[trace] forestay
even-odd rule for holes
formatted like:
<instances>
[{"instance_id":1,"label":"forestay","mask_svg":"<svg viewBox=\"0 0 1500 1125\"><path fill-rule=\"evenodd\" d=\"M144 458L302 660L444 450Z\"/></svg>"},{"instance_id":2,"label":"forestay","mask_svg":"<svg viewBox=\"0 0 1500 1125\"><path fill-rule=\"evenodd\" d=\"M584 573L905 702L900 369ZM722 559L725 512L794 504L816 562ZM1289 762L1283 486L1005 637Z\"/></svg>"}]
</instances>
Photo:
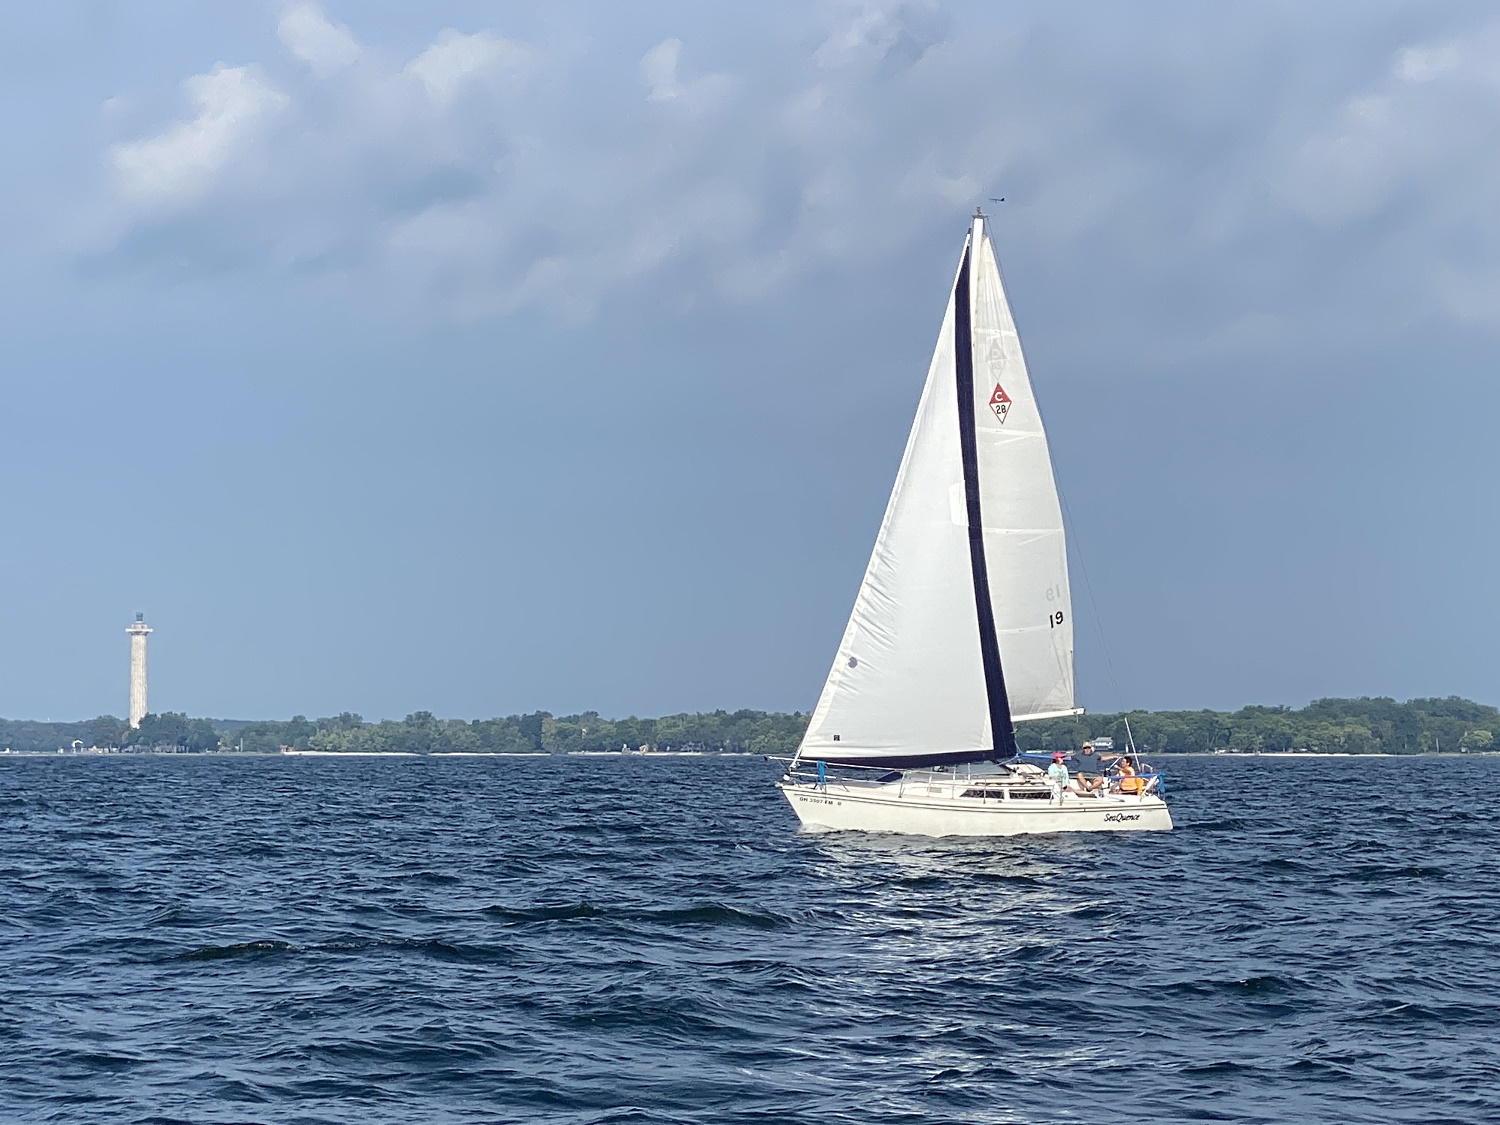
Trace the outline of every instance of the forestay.
<instances>
[{"instance_id":1,"label":"forestay","mask_svg":"<svg viewBox=\"0 0 1500 1125\"><path fill-rule=\"evenodd\" d=\"M1002 717L1008 695L1009 721L1073 712L1072 620L1062 519L1046 439L984 221L975 217L893 490L844 636L798 755L820 760L914 765L985 758L997 751L990 716L998 697ZM976 592L984 585L987 580L1004 686L986 682ZM968 411L973 427L971 478L976 483L983 551L971 551L960 410ZM957 361L967 331L972 375ZM966 299L969 317L959 316L959 299ZM968 383L967 402L959 403L959 388Z\"/></svg>"}]
</instances>

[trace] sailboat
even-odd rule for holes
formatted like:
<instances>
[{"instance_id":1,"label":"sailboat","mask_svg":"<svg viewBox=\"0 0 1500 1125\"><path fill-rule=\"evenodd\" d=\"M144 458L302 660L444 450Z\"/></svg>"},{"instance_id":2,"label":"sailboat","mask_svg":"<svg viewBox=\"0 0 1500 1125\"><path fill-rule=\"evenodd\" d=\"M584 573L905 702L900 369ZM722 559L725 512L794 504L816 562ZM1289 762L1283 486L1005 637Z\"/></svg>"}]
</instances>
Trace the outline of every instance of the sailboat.
<instances>
[{"instance_id":1,"label":"sailboat","mask_svg":"<svg viewBox=\"0 0 1500 1125\"><path fill-rule=\"evenodd\" d=\"M1074 703L1073 626L1063 522L1047 441L983 214L975 210L904 455L845 632L802 741L777 784L805 829L881 831L935 836L1171 829L1160 776L1137 762L1133 776L1064 786L1018 752L1014 724L1083 713Z\"/></svg>"}]
</instances>

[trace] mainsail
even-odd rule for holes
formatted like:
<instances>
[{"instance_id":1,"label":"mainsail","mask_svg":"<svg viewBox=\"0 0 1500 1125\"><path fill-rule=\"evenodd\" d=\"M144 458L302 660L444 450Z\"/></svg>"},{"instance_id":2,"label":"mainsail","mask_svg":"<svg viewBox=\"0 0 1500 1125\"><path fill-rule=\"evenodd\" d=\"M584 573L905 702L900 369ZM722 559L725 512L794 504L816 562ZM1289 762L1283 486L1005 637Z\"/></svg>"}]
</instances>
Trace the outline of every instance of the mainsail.
<instances>
[{"instance_id":1,"label":"mainsail","mask_svg":"<svg viewBox=\"0 0 1500 1125\"><path fill-rule=\"evenodd\" d=\"M1044 430L982 215L975 215L897 477L849 622L797 756L822 761L905 766L1007 757L1014 753L1013 721L1074 713L1072 619L1062 518Z\"/></svg>"}]
</instances>

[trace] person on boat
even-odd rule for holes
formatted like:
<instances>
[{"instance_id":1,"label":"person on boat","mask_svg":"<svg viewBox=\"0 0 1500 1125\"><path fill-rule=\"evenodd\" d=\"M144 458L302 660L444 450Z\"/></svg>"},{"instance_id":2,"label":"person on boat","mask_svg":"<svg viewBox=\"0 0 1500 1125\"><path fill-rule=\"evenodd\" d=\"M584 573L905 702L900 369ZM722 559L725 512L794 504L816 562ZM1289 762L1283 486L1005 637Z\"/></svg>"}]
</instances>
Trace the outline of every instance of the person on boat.
<instances>
[{"instance_id":1,"label":"person on boat","mask_svg":"<svg viewBox=\"0 0 1500 1125\"><path fill-rule=\"evenodd\" d=\"M1080 754L1074 756L1074 764L1076 771L1074 775L1074 790L1082 795L1087 795L1101 791L1106 787L1108 770L1104 755L1096 751L1092 743L1085 743Z\"/></svg>"},{"instance_id":2,"label":"person on boat","mask_svg":"<svg viewBox=\"0 0 1500 1125\"><path fill-rule=\"evenodd\" d=\"M1061 752L1053 752L1051 764L1047 767L1046 774L1056 798L1060 799L1062 792L1068 788L1070 779L1069 772L1065 762L1065 755Z\"/></svg>"},{"instance_id":3,"label":"person on boat","mask_svg":"<svg viewBox=\"0 0 1500 1125\"><path fill-rule=\"evenodd\" d=\"M1119 789L1122 793L1137 794L1142 792L1146 782L1139 777L1133 763L1128 755L1122 755L1116 763L1114 769L1114 775L1117 780Z\"/></svg>"}]
</instances>

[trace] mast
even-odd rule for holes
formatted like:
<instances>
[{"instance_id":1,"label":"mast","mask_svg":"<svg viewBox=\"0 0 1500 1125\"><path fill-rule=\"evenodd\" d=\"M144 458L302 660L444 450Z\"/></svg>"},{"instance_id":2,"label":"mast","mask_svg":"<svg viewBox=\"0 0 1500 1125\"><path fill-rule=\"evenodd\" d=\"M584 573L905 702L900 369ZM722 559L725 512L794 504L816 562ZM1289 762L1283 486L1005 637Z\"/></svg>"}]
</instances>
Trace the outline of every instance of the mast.
<instances>
[{"instance_id":1,"label":"mast","mask_svg":"<svg viewBox=\"0 0 1500 1125\"><path fill-rule=\"evenodd\" d=\"M970 266L973 245L983 236L983 214L976 207L969 246L965 250L955 289L955 367L960 445L966 508L968 544L982 663L993 746L997 759L1012 758L1017 752L994 615L985 549L976 433Z\"/></svg>"}]
</instances>

